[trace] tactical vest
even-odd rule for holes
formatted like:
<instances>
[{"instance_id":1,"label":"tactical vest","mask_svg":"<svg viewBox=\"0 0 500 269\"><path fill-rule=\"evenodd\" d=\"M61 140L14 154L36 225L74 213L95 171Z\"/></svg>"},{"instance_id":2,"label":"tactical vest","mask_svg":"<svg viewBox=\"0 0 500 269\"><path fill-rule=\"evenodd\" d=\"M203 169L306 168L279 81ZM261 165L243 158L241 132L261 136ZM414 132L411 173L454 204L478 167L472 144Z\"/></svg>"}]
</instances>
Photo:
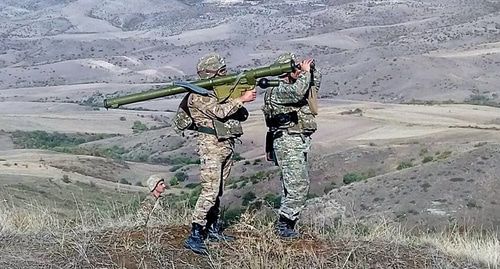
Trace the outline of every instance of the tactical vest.
<instances>
[{"instance_id":1,"label":"tactical vest","mask_svg":"<svg viewBox=\"0 0 500 269\"><path fill-rule=\"evenodd\" d=\"M267 127L272 131L280 129L286 130L290 134L313 134L317 129L317 124L315 120L315 116L317 113L317 96L317 87L311 86L302 100L295 104L279 105L272 103L272 91L277 88L268 88L265 93L264 100L264 105L262 108L264 114Z\"/></svg>"},{"instance_id":2,"label":"tactical vest","mask_svg":"<svg viewBox=\"0 0 500 269\"><path fill-rule=\"evenodd\" d=\"M188 93L182 100L174 117L173 121L176 131L182 133L186 130L192 130L208 134L215 135L219 140L223 140L240 137L243 133L241 122L245 121L248 117L248 111L243 107L228 117L222 120L212 119L212 126L200 126L196 124L189 111L188 104L188 100L193 93Z\"/></svg>"}]
</instances>

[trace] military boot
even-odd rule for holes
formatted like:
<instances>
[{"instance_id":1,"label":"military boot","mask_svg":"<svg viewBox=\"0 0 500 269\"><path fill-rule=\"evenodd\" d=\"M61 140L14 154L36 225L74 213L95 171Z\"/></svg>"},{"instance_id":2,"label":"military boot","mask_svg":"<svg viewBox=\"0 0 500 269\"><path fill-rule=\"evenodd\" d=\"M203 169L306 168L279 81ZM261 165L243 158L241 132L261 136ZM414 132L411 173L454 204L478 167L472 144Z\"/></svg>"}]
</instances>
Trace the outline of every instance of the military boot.
<instances>
[{"instance_id":1,"label":"military boot","mask_svg":"<svg viewBox=\"0 0 500 269\"><path fill-rule=\"evenodd\" d=\"M294 230L296 221L293 221L283 216L280 216L277 225L277 232L280 237L284 239L293 239L299 237L300 235L298 232Z\"/></svg>"},{"instance_id":2,"label":"military boot","mask_svg":"<svg viewBox=\"0 0 500 269\"><path fill-rule=\"evenodd\" d=\"M184 247L190 249L197 254L206 255L208 254L206 246L204 241L205 237L203 227L202 225L193 222L192 226L192 230L190 235L186 240L184 243Z\"/></svg>"},{"instance_id":3,"label":"military boot","mask_svg":"<svg viewBox=\"0 0 500 269\"><path fill-rule=\"evenodd\" d=\"M223 225L222 221L218 220L216 220L216 221L210 224L206 223L208 224L207 229L208 233L208 237L207 237L210 242L219 242L224 241L228 242L236 240L235 239L235 237L229 235L223 234L223 228L222 230Z\"/></svg>"}]
</instances>

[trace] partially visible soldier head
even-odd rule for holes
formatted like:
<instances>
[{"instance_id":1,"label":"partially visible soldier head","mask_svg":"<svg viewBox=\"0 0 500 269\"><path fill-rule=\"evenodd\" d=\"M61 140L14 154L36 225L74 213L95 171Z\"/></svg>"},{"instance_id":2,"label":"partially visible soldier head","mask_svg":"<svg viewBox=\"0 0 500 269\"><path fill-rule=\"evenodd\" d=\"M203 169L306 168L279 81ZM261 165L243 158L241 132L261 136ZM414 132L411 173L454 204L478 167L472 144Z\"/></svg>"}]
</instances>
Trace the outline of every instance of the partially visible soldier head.
<instances>
[{"instance_id":1,"label":"partially visible soldier head","mask_svg":"<svg viewBox=\"0 0 500 269\"><path fill-rule=\"evenodd\" d=\"M209 53L199 59L197 66L197 72L200 78L205 79L214 77L218 75L225 75L226 71L226 66L225 61L223 57L216 53Z\"/></svg>"},{"instance_id":2,"label":"partially visible soldier head","mask_svg":"<svg viewBox=\"0 0 500 269\"><path fill-rule=\"evenodd\" d=\"M280 54L276 60L275 59L275 64L280 64L287 63L291 61L296 61L295 55L293 53L289 52L285 52L285 53Z\"/></svg>"},{"instance_id":3,"label":"partially visible soldier head","mask_svg":"<svg viewBox=\"0 0 500 269\"><path fill-rule=\"evenodd\" d=\"M149 192L153 192L159 194L163 193L166 188L166 186L162 177L158 175L152 175L148 178L147 183L147 185Z\"/></svg>"},{"instance_id":4,"label":"partially visible soldier head","mask_svg":"<svg viewBox=\"0 0 500 269\"><path fill-rule=\"evenodd\" d=\"M296 62L296 58L294 54L290 52L287 52L280 54L277 58L274 63L277 64L282 64L292 62L290 61ZM297 69L293 71L292 72L281 75L280 78L285 78L289 81L293 81L293 80L297 79L300 74L300 69Z\"/></svg>"}]
</instances>

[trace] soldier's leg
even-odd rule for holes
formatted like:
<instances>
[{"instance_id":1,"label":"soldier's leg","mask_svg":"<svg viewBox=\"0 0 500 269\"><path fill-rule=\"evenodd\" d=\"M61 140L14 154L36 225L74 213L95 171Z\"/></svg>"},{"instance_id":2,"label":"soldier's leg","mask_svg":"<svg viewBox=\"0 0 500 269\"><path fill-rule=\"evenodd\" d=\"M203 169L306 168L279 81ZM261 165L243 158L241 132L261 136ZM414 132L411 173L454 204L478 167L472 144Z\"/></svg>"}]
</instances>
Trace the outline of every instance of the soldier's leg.
<instances>
[{"instance_id":1,"label":"soldier's leg","mask_svg":"<svg viewBox=\"0 0 500 269\"><path fill-rule=\"evenodd\" d=\"M280 215L283 216L292 221L296 221L299 217L300 212L304 206L309 189L310 181L308 175L307 156L310 146L310 137L298 135L291 135L285 134L281 137L276 139L274 144L276 152L277 161L281 171L283 189L283 193L280 211Z\"/></svg>"},{"instance_id":2,"label":"soldier's leg","mask_svg":"<svg viewBox=\"0 0 500 269\"><path fill-rule=\"evenodd\" d=\"M229 141L221 142L207 141L207 143L203 144L199 147L200 155L200 170L201 192L198 198L193 215L193 222L197 223L204 226L207 224L207 220L212 221L213 215L218 216L220 203L219 197L222 196L224 185L224 181L229 175L232 163L231 159L233 151L232 145Z\"/></svg>"},{"instance_id":3,"label":"soldier's leg","mask_svg":"<svg viewBox=\"0 0 500 269\"><path fill-rule=\"evenodd\" d=\"M229 152L232 152L232 148L228 148L223 144L218 143L212 136L199 139L198 151L200 158L200 170L201 192L194 209L192 223L193 226L191 234L185 242L184 246L199 254L207 254L206 246L204 242L207 235L206 227L208 214L213 207L217 208L218 198L222 183L221 173L222 173L224 161Z\"/></svg>"},{"instance_id":4,"label":"soldier's leg","mask_svg":"<svg viewBox=\"0 0 500 269\"><path fill-rule=\"evenodd\" d=\"M230 241L234 240L234 237L228 235L222 234L222 223L220 220L220 199L223 194L226 180L229 178L230 173L233 162L232 158L233 152L231 151L229 155L226 156L224 162L222 163L221 178L221 182L219 192L216 199L216 203L214 205L209 211L207 218L207 223L208 239L212 242L226 241Z\"/></svg>"}]
</instances>

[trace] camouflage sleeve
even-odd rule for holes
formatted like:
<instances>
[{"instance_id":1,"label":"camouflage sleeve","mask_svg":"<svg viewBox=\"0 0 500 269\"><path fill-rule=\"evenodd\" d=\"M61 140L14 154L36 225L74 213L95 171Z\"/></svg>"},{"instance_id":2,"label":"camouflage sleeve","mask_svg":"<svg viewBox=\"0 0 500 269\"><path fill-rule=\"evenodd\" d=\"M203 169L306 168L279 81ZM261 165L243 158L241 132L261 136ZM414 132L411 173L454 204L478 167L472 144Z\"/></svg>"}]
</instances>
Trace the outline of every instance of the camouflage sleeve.
<instances>
[{"instance_id":1,"label":"camouflage sleeve","mask_svg":"<svg viewBox=\"0 0 500 269\"><path fill-rule=\"evenodd\" d=\"M231 115L237 111L243 106L242 102L236 99L231 99L227 102L222 104L218 102L216 98L212 96L202 96L194 93L190 99L189 106L198 109L202 113L206 115L212 119L216 118L217 119L223 119Z\"/></svg>"},{"instance_id":2,"label":"camouflage sleeve","mask_svg":"<svg viewBox=\"0 0 500 269\"><path fill-rule=\"evenodd\" d=\"M272 94L272 98L274 103L281 104L291 104L296 103L302 100L310 86L311 76L310 72L305 72L300 75L297 79L295 83L286 85L282 83L277 87L273 89Z\"/></svg>"},{"instance_id":3,"label":"camouflage sleeve","mask_svg":"<svg viewBox=\"0 0 500 269\"><path fill-rule=\"evenodd\" d=\"M135 221L136 225L143 226L147 225L151 212L152 211L154 207L154 203L151 203L151 200L146 198L144 201L142 201L140 206L137 212L135 217Z\"/></svg>"}]
</instances>

